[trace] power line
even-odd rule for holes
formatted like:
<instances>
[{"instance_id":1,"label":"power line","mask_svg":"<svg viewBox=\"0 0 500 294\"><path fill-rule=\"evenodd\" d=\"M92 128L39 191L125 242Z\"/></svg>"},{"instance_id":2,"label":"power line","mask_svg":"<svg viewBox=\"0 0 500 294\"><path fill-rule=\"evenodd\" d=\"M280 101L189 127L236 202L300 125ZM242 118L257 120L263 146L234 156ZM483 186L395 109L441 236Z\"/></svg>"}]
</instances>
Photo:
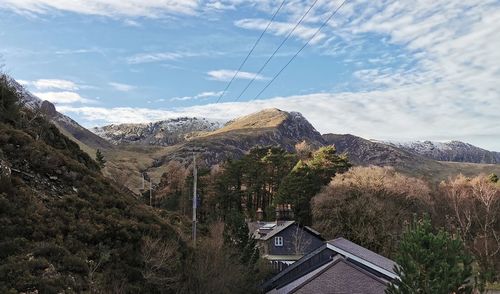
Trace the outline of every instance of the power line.
<instances>
[{"instance_id":1,"label":"power line","mask_svg":"<svg viewBox=\"0 0 500 294\"><path fill-rule=\"evenodd\" d=\"M252 79L243 90L236 99L237 102L253 83L267 65L280 49L291 36L293 33L298 27L309 13L319 0L315 0L313 3L290 32L268 59L266 61Z\"/></svg>"},{"instance_id":2,"label":"power line","mask_svg":"<svg viewBox=\"0 0 500 294\"><path fill-rule=\"evenodd\" d=\"M264 30L259 37L243 61L240 65L238 69L233 76L222 92L218 99L216 103L219 103L221 99L227 91L235 79L238 74L246 63L253 52L270 26L273 22L276 16L283 6L286 1L287 0L283 0L281 4L273 15L271 19Z\"/></svg>"},{"instance_id":3,"label":"power line","mask_svg":"<svg viewBox=\"0 0 500 294\"><path fill-rule=\"evenodd\" d=\"M251 101L257 99L278 77L293 61L303 50L317 35L328 23L335 15L347 1L348 0L344 0L341 4L341 5L337 7L337 9L333 11L333 12L326 20L322 25L314 34L299 50L285 65L268 83L255 97L250 100Z\"/></svg>"}]
</instances>

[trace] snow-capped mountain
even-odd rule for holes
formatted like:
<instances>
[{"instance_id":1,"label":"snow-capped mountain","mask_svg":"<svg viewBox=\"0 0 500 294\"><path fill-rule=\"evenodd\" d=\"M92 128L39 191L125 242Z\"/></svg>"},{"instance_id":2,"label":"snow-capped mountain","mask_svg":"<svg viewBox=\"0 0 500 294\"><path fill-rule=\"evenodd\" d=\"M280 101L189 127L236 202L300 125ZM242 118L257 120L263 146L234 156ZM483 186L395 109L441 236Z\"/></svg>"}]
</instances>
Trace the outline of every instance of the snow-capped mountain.
<instances>
[{"instance_id":1,"label":"snow-capped mountain","mask_svg":"<svg viewBox=\"0 0 500 294\"><path fill-rule=\"evenodd\" d=\"M203 118L194 118L182 117L180 118L172 119L144 124L125 124L111 125L93 128L92 131L101 137L116 145L121 144L128 144L132 143L145 145L168 146L174 145L183 142L192 137L202 133L214 131L222 127L223 123L217 121L213 121Z\"/></svg>"},{"instance_id":2,"label":"snow-capped mountain","mask_svg":"<svg viewBox=\"0 0 500 294\"><path fill-rule=\"evenodd\" d=\"M440 142L426 141L415 141L411 142L380 142L385 144L400 148L406 151L421 155L428 158L440 161L468 162L475 163L500 164L500 153L483 149L468 143L458 141Z\"/></svg>"}]
</instances>

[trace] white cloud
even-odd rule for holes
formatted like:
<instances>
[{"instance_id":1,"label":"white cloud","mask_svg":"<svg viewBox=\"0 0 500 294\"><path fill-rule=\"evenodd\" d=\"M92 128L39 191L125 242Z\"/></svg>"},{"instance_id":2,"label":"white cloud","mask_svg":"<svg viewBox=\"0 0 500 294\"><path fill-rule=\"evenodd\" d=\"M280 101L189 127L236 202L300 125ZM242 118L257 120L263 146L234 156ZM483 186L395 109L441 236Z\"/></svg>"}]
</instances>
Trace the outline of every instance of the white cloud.
<instances>
[{"instance_id":1,"label":"white cloud","mask_svg":"<svg viewBox=\"0 0 500 294\"><path fill-rule=\"evenodd\" d=\"M62 103L60 104L82 103L95 103L95 101L91 99L88 99L83 97L79 94L75 92L65 91L61 92L38 92L32 93L36 96L43 100L46 100L57 104Z\"/></svg>"},{"instance_id":2,"label":"white cloud","mask_svg":"<svg viewBox=\"0 0 500 294\"><path fill-rule=\"evenodd\" d=\"M128 92L136 89L136 86L120 83L113 82L107 83L116 90L119 91L124 92Z\"/></svg>"},{"instance_id":3,"label":"white cloud","mask_svg":"<svg viewBox=\"0 0 500 294\"><path fill-rule=\"evenodd\" d=\"M278 97L266 100L260 100L249 102L222 103L186 107L169 110L121 107L115 108L61 106L59 110L69 115L77 115L89 125L100 124L140 122L148 122L183 116L202 117L219 120L228 120L267 108L275 107L288 111L300 111L320 132L349 133L364 137L386 140L395 139L426 140L424 139L441 140L460 139L486 148L500 150L499 142L485 140L480 138L497 138L500 133L500 125L490 125L487 129L482 118L459 107L450 108L428 97L428 89L420 89L416 87L402 89L378 91L360 93L341 93L337 94L321 93L306 95L286 97ZM500 121L500 113L486 105L477 110L489 116L491 121ZM422 105L426 108L426 112L415 111L415 107ZM413 97L422 97L417 100Z\"/></svg>"},{"instance_id":4,"label":"white cloud","mask_svg":"<svg viewBox=\"0 0 500 294\"><path fill-rule=\"evenodd\" d=\"M126 59L129 64L137 64L150 63L166 61L171 61L180 59L185 58L202 56L202 54L189 52L154 52L150 53L142 53L131 56Z\"/></svg>"},{"instance_id":5,"label":"white cloud","mask_svg":"<svg viewBox=\"0 0 500 294\"><path fill-rule=\"evenodd\" d=\"M193 96L191 96L175 97L170 99L170 101L182 101L193 100L209 98L217 97L221 95L222 95L223 91L215 92L211 91L207 91L209 92L203 92Z\"/></svg>"},{"instance_id":6,"label":"white cloud","mask_svg":"<svg viewBox=\"0 0 500 294\"><path fill-rule=\"evenodd\" d=\"M68 80L54 79L37 79L39 80L32 81L20 80L20 83L24 86L31 86L37 89L38 90L68 90L72 91L77 90L80 88L77 84L73 82Z\"/></svg>"},{"instance_id":7,"label":"white cloud","mask_svg":"<svg viewBox=\"0 0 500 294\"><path fill-rule=\"evenodd\" d=\"M147 17L154 18L169 14L186 14L188 15L195 14L199 4L199 0L129 0L125 1L115 0L94 0L78 1L56 0L2 0L0 3L0 8L12 9L18 12L34 14L45 14L55 10L71 12L90 15L95 15L111 17Z\"/></svg>"},{"instance_id":8,"label":"white cloud","mask_svg":"<svg viewBox=\"0 0 500 294\"><path fill-rule=\"evenodd\" d=\"M266 19L244 19L234 22L237 27L248 29L263 31L267 26L270 20ZM291 30L295 27L296 23L292 22L273 22L269 28L268 31L273 34L279 36L285 36L289 34ZM300 25L293 31L292 36L299 38L305 41L307 41L315 34L318 29L317 27L311 27L304 25ZM310 43L313 44L317 43L325 38L326 34L319 32Z\"/></svg>"},{"instance_id":9,"label":"white cloud","mask_svg":"<svg viewBox=\"0 0 500 294\"><path fill-rule=\"evenodd\" d=\"M233 77L236 72L235 70L213 70L215 71L211 71L207 72L209 79L221 81L230 81ZM240 79L249 80L253 79L255 76L255 80L267 80L268 78L261 75L256 75L256 73L241 71L240 71L236 77L236 79Z\"/></svg>"}]
</instances>

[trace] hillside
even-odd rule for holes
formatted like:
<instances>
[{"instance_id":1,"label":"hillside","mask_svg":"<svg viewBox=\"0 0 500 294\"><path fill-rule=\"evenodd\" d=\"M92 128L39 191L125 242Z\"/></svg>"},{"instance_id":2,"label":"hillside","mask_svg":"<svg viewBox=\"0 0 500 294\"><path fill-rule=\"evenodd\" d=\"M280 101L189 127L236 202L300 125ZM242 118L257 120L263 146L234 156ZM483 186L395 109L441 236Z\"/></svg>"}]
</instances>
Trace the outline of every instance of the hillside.
<instances>
[{"instance_id":1,"label":"hillside","mask_svg":"<svg viewBox=\"0 0 500 294\"><path fill-rule=\"evenodd\" d=\"M33 111L34 115L42 116L50 121L66 136L78 144L82 150L92 157L95 156L96 149L109 149L113 147L109 142L88 130L69 117L57 111L55 105L48 101L43 101L26 90L18 83L15 80L8 78L10 84L17 92L19 98L25 106Z\"/></svg>"},{"instance_id":2,"label":"hillside","mask_svg":"<svg viewBox=\"0 0 500 294\"><path fill-rule=\"evenodd\" d=\"M0 229L0 293L112 293L118 291L131 293L146 292L173 292L182 277L180 265L185 253L185 245L178 234L179 224L172 226L167 218L160 217L156 212L142 204L132 195L119 191L116 185L101 174L96 163L71 140L63 135L54 125L28 108L19 109L16 104L21 95L3 77L0 81ZM151 259L156 255L146 256L145 252L152 251L151 244L169 244L171 250L169 266L152 269ZM154 277L159 274L170 279L169 283L158 284Z\"/></svg>"},{"instance_id":3,"label":"hillside","mask_svg":"<svg viewBox=\"0 0 500 294\"><path fill-rule=\"evenodd\" d=\"M500 164L500 152L489 151L470 144L459 141L442 142L422 141L416 141L414 142L405 142L401 143L395 142L381 142L381 143L396 147L403 150L426 157L427 158L440 161L463 162L473 163L494 164Z\"/></svg>"},{"instance_id":4,"label":"hillside","mask_svg":"<svg viewBox=\"0 0 500 294\"><path fill-rule=\"evenodd\" d=\"M160 146L169 146L178 144L186 141L191 137L197 136L203 133L215 131L223 125L218 122L209 120L202 118L191 118L183 117L181 118L173 119L144 124L127 124L111 125L93 128L91 131L115 145L126 144L134 144Z\"/></svg>"},{"instance_id":5,"label":"hillside","mask_svg":"<svg viewBox=\"0 0 500 294\"><path fill-rule=\"evenodd\" d=\"M473 176L482 173L500 173L500 165L496 164L483 164L452 162L439 161L431 159L407 149L394 145L366 139L348 134L344 135L332 134L326 134L322 136L328 144L335 145L338 152L347 154L351 162L356 165L366 166L370 165L383 166L392 166L397 170L406 174L419 177L423 177L432 182L438 182L447 178L461 173L468 176Z\"/></svg>"}]
</instances>

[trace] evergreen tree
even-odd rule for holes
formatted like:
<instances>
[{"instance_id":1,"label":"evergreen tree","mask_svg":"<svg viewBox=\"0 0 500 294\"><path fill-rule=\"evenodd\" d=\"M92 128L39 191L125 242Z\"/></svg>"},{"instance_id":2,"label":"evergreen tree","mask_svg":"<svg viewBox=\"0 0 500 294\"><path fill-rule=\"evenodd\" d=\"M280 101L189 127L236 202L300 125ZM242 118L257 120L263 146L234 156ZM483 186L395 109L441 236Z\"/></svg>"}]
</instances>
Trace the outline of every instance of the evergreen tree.
<instances>
[{"instance_id":1,"label":"evergreen tree","mask_svg":"<svg viewBox=\"0 0 500 294\"><path fill-rule=\"evenodd\" d=\"M312 221L310 203L311 198L320 191L322 184L320 179L313 169L302 161L299 161L297 164L287 177L283 181L279 190L276 201L279 204L292 204L295 218L300 223L306 225L310 225Z\"/></svg>"},{"instance_id":2,"label":"evergreen tree","mask_svg":"<svg viewBox=\"0 0 500 294\"><path fill-rule=\"evenodd\" d=\"M243 215L240 213L231 213L226 219L224 231L223 235L224 237L224 243L230 248L234 249L235 254L239 256L239 259L242 264L252 265L256 263L259 257L259 254L257 246L256 241L251 235L248 228Z\"/></svg>"},{"instance_id":3,"label":"evergreen tree","mask_svg":"<svg viewBox=\"0 0 500 294\"><path fill-rule=\"evenodd\" d=\"M0 73L0 122L15 124L18 119L20 111L19 97L19 93L11 84L7 75Z\"/></svg>"},{"instance_id":4,"label":"evergreen tree","mask_svg":"<svg viewBox=\"0 0 500 294\"><path fill-rule=\"evenodd\" d=\"M448 233L442 229L435 233L427 216L418 222L416 219L403 235L396 261L398 264L395 269L400 278L393 281L386 290L386 293L394 294L419 293L431 294L436 293L472 293L472 288L470 284L472 273L471 263L472 259L465 251L464 246L459 238L454 238Z\"/></svg>"},{"instance_id":5,"label":"evergreen tree","mask_svg":"<svg viewBox=\"0 0 500 294\"><path fill-rule=\"evenodd\" d=\"M307 161L299 161L292 170L283 180L278 191L275 204L292 204L294 212L295 218L298 222L304 225L310 225L312 222L312 216L310 204L311 199L320 191L323 186L329 183L335 174L347 171L350 166L347 157L335 155L336 151L333 146L327 146L319 149L313 153L311 158Z\"/></svg>"},{"instance_id":6,"label":"evergreen tree","mask_svg":"<svg viewBox=\"0 0 500 294\"><path fill-rule=\"evenodd\" d=\"M96 158L95 158L97 162L101 168L104 168L106 161L104 158L104 157L101 151L99 150L101 149L97 149L96 154Z\"/></svg>"}]
</instances>

